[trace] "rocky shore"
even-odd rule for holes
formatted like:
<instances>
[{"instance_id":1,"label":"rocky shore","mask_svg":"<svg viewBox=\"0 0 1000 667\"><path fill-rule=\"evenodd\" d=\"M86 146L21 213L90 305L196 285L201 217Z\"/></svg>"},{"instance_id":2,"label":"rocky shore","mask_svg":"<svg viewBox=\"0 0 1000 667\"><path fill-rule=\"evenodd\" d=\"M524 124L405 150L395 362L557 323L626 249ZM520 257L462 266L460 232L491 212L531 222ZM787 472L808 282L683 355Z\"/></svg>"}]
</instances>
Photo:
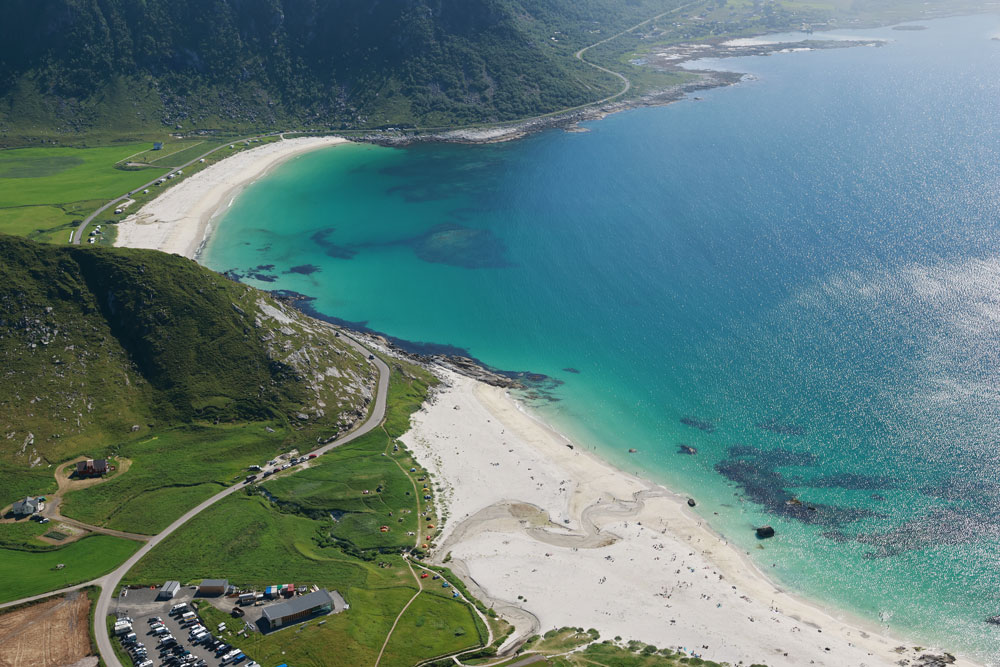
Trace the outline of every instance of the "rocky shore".
<instances>
[{"instance_id":1,"label":"rocky shore","mask_svg":"<svg viewBox=\"0 0 1000 667\"><path fill-rule=\"evenodd\" d=\"M765 37L731 40L719 40L715 42L683 43L661 49L646 57L636 60L632 64L648 66L661 71L682 71L696 76L695 80L638 96L585 107L559 114L547 115L515 122L435 132L391 131L373 132L357 139L363 142L392 147L402 147L415 144L436 142L473 144L496 143L515 140L540 131L560 128L569 131L577 130L581 122L598 120L610 114L631 109L667 105L678 101L693 93L736 84L744 80L746 75L738 72L688 69L685 65L697 60L731 58L823 49L883 46L886 42L878 39L862 40L834 39L791 42L767 41Z\"/></svg>"}]
</instances>

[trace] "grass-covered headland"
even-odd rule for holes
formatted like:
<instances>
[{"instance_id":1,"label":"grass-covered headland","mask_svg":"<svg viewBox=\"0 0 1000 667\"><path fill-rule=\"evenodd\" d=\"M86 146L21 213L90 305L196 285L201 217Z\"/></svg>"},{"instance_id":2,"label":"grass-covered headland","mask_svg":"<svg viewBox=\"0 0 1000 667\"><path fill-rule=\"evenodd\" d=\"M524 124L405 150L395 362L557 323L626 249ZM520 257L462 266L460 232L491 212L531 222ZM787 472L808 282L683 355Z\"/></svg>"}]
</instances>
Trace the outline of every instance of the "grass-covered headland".
<instances>
[{"instance_id":1,"label":"grass-covered headland","mask_svg":"<svg viewBox=\"0 0 1000 667\"><path fill-rule=\"evenodd\" d=\"M155 534L190 507L247 474L246 468L293 448L305 451L347 430L367 416L375 387L375 373L367 361L326 326L259 291L243 286L185 259L156 252L87 247L55 247L0 234L0 448L0 508L24 496L57 494L56 472L77 456L130 461L127 469L98 484L62 491L59 500L60 514L88 524L133 533ZM24 522L0 525L0 546L32 594L101 575L134 551L135 542L99 535L65 544L39 542L42 525ZM73 564L90 559L85 572ZM26 591L8 587L15 599Z\"/></svg>"}]
</instances>

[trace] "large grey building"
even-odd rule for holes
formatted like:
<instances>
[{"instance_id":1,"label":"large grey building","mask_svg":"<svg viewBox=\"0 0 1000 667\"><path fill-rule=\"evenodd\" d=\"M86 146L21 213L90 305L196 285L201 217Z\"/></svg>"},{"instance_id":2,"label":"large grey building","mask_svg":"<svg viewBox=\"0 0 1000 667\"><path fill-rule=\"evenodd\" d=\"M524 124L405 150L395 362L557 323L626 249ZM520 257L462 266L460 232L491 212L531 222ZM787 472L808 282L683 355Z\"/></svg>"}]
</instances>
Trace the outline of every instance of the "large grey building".
<instances>
[{"instance_id":1,"label":"large grey building","mask_svg":"<svg viewBox=\"0 0 1000 667\"><path fill-rule=\"evenodd\" d=\"M334 598L327 589L321 589L315 592L293 598L287 601L268 606L264 609L262 618L272 630L286 625L297 620L316 614L328 613L333 610Z\"/></svg>"}]
</instances>

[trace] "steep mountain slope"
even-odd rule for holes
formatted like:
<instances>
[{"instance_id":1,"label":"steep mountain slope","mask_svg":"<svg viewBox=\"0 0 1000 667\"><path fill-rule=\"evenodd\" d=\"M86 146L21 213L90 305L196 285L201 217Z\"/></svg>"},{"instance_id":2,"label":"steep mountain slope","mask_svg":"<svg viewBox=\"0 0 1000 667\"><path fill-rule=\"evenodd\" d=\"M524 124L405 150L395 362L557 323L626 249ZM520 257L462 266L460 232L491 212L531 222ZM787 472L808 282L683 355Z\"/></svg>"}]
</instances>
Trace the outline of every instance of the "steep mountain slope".
<instances>
[{"instance_id":1,"label":"steep mountain slope","mask_svg":"<svg viewBox=\"0 0 1000 667\"><path fill-rule=\"evenodd\" d=\"M179 424L267 420L288 423L298 429L321 425L328 436L363 416L374 391L374 375L365 359L341 341L328 326L308 318L259 291L231 281L181 257L152 252L121 249L54 247L0 235L0 463L32 467L65 459L76 454L147 436L151 430Z\"/></svg>"},{"instance_id":2,"label":"steep mountain slope","mask_svg":"<svg viewBox=\"0 0 1000 667\"><path fill-rule=\"evenodd\" d=\"M136 131L164 124L185 129L260 126L296 121L320 126L353 127L508 119L593 101L620 85L614 78L574 59L574 50L617 29L680 4L675 0L181 0L8 0L0 27L0 133L70 133L111 126L117 131Z\"/></svg>"}]
</instances>

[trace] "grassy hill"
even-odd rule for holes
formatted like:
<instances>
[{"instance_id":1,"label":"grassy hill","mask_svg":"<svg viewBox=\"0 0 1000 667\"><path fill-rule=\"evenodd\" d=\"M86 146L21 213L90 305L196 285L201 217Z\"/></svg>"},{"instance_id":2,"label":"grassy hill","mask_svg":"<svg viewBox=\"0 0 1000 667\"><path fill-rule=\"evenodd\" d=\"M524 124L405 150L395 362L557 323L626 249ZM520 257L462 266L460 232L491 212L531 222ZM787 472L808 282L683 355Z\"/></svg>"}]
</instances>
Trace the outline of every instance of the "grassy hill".
<instances>
[{"instance_id":1,"label":"grassy hill","mask_svg":"<svg viewBox=\"0 0 1000 667\"><path fill-rule=\"evenodd\" d=\"M34 478L42 467L80 455L114 451L169 429L219 429L241 423L268 423L269 433L301 440L330 436L366 415L374 384L374 374L363 357L334 336L333 331L256 290L237 284L184 258L155 252L105 248L54 247L0 234L0 466ZM24 489L12 488L4 496L19 494ZM223 442L228 436L211 436Z\"/></svg>"}]
</instances>

